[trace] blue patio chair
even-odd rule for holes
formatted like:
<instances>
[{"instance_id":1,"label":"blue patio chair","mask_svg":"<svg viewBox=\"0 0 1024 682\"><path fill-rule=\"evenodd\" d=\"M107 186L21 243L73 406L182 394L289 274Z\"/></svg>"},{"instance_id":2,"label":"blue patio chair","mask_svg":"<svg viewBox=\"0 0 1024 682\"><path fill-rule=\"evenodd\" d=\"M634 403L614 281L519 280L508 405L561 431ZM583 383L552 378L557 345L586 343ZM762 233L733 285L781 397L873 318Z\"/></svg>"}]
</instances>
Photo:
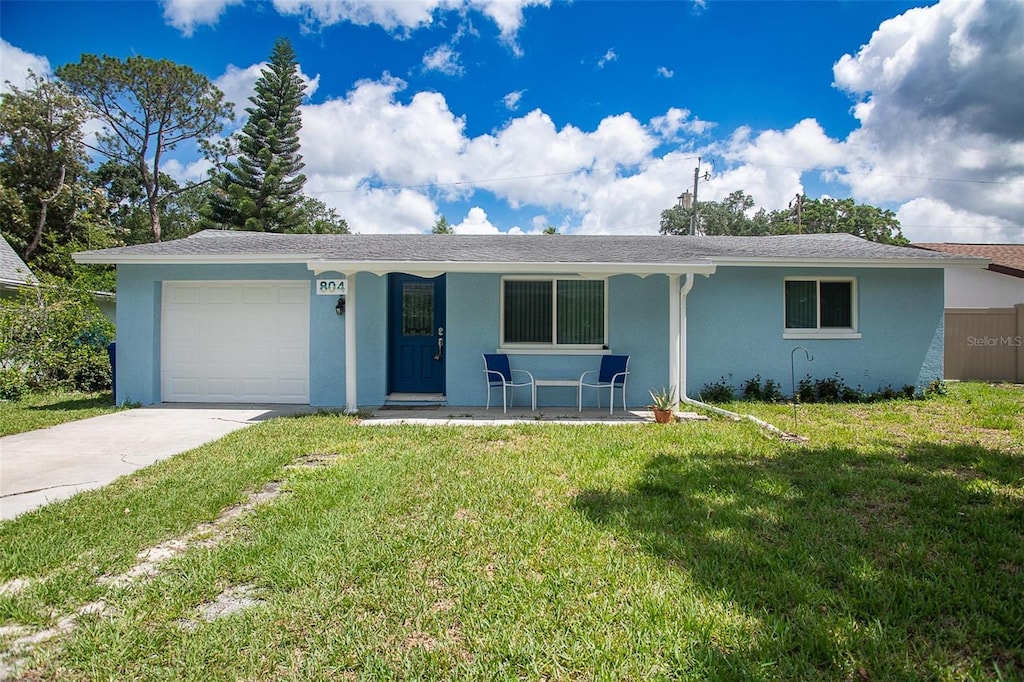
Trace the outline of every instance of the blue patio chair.
<instances>
[{"instance_id":1,"label":"blue patio chair","mask_svg":"<svg viewBox=\"0 0 1024 682\"><path fill-rule=\"evenodd\" d=\"M600 369L583 372L580 378L578 389L578 409L582 411L582 395L584 387L592 387L597 389L598 401L598 408L600 408L600 395L602 389L609 389L610 415L614 411L614 392L618 387L621 391L623 410L626 410L625 394L626 380L628 373L629 355L604 355L601 359Z\"/></svg>"},{"instance_id":2,"label":"blue patio chair","mask_svg":"<svg viewBox=\"0 0 1024 682\"><path fill-rule=\"evenodd\" d=\"M483 354L485 379L487 383L487 410L490 406L491 391L494 387L501 389L503 400L503 410L506 414L508 405L514 402L514 388L529 387L534 391L534 379L531 373L525 370L514 370L510 368L509 357L505 354ZM534 403L533 409L537 409Z\"/></svg>"}]
</instances>

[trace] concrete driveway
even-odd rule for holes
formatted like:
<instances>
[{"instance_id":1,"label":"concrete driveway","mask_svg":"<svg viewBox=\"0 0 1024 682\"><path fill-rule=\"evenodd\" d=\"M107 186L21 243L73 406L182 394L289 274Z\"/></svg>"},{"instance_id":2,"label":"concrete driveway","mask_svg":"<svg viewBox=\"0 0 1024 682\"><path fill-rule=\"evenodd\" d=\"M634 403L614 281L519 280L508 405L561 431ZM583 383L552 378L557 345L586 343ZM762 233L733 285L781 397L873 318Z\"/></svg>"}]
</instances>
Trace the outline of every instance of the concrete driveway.
<instances>
[{"instance_id":1,"label":"concrete driveway","mask_svg":"<svg viewBox=\"0 0 1024 682\"><path fill-rule=\"evenodd\" d=\"M311 412L309 406L160 405L133 409L64 424L45 429L0 438L0 519L11 519L24 512L83 491L104 486L123 475L219 438L231 432L273 417Z\"/></svg>"}]
</instances>

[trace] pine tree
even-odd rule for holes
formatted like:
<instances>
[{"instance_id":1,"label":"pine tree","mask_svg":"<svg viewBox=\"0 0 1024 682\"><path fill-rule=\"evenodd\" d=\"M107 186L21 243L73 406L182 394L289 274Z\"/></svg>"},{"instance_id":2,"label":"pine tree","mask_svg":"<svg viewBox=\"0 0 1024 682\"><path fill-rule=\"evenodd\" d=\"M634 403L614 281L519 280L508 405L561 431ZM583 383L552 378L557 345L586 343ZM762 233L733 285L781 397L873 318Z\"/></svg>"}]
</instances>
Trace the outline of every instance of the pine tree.
<instances>
[{"instance_id":1,"label":"pine tree","mask_svg":"<svg viewBox=\"0 0 1024 682\"><path fill-rule=\"evenodd\" d=\"M236 161L227 163L217 182L218 189L211 201L210 219L233 229L273 232L303 231L302 191L306 178L300 172L303 167L298 133L301 128L300 106L305 90L290 41L279 37L275 42L269 63L255 84L255 95L250 98L249 117L238 138L239 155Z\"/></svg>"}]
</instances>

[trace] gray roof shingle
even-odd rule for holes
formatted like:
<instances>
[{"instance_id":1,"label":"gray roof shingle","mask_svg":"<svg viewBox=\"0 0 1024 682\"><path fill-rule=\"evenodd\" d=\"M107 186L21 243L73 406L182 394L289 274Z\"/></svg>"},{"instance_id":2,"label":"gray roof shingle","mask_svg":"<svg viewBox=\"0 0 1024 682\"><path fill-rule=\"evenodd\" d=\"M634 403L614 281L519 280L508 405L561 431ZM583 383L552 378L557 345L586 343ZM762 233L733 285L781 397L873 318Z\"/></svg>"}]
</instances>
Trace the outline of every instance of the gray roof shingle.
<instances>
[{"instance_id":1,"label":"gray roof shingle","mask_svg":"<svg viewBox=\"0 0 1024 682\"><path fill-rule=\"evenodd\" d=\"M690 236L472 235L394 234L354 235L318 235L206 230L181 240L79 253L75 255L80 262L131 262L135 260L195 260L199 262L224 258L242 262L249 256L255 261L270 258L300 262L315 260L352 262L403 261L418 263L638 263L741 262L750 259L806 260L934 262L938 266L950 261L964 261L961 256L870 242L848 234L798 235L759 237Z\"/></svg>"},{"instance_id":2,"label":"gray roof shingle","mask_svg":"<svg viewBox=\"0 0 1024 682\"><path fill-rule=\"evenodd\" d=\"M0 235L0 282L16 285L36 284L37 280L29 268L4 238Z\"/></svg>"}]
</instances>

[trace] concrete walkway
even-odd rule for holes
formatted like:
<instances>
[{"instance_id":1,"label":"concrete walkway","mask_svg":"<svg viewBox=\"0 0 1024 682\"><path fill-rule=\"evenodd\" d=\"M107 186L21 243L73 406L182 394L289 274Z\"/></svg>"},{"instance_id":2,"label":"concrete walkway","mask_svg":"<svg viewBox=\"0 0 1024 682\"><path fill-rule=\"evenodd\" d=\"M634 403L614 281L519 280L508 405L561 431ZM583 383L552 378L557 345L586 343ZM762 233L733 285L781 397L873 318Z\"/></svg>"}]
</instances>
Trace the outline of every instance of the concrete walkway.
<instances>
[{"instance_id":1,"label":"concrete walkway","mask_svg":"<svg viewBox=\"0 0 1024 682\"><path fill-rule=\"evenodd\" d=\"M379 407L359 423L367 426L409 424L448 426L452 425L479 426L538 423L581 425L586 424L640 424L653 422L653 414L648 410L629 409L625 411L618 409L610 415L607 409L586 408L580 412L574 407L542 407L535 411L528 408L510 407L505 414L500 405L489 410L478 407L466 407L434 406L409 409L398 406ZM675 412L676 421L707 420L706 416L691 412Z\"/></svg>"},{"instance_id":2,"label":"concrete walkway","mask_svg":"<svg viewBox=\"0 0 1024 682\"><path fill-rule=\"evenodd\" d=\"M63 424L49 428L0 438L0 519L11 519L24 512L83 491L104 486L121 476L166 458L220 438L229 433L269 418L313 411L307 406L160 405L133 409Z\"/></svg>"}]
</instances>

